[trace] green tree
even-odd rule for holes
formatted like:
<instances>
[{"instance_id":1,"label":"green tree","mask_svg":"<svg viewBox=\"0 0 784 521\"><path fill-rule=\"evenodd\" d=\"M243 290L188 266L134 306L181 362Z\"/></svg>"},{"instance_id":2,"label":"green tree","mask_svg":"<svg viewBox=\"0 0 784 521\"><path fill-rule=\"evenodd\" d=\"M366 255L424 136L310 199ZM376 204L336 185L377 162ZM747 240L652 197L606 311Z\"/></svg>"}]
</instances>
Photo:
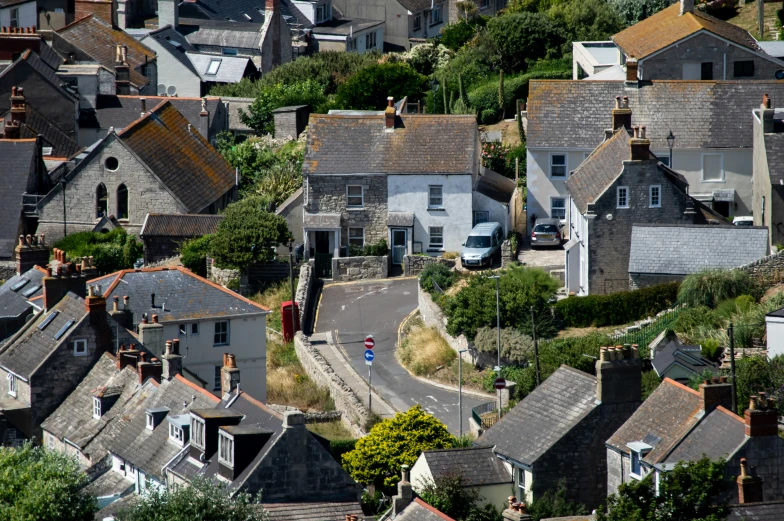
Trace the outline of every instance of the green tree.
<instances>
[{"instance_id":1,"label":"green tree","mask_svg":"<svg viewBox=\"0 0 784 521\"><path fill-rule=\"evenodd\" d=\"M624 20L613 7L604 0L572 0L568 2L555 4L549 10L547 14L552 20L564 26L572 41L597 41L606 40L626 27Z\"/></svg>"},{"instance_id":2,"label":"green tree","mask_svg":"<svg viewBox=\"0 0 784 521\"><path fill-rule=\"evenodd\" d=\"M314 109L326 102L325 88L324 84L308 79L288 84L280 84L264 87L258 93L253 103L248 108L248 113L240 108L239 113L241 122L248 126L261 135L274 133L274 125L273 110L281 107L295 105L307 105Z\"/></svg>"},{"instance_id":3,"label":"green tree","mask_svg":"<svg viewBox=\"0 0 784 521\"><path fill-rule=\"evenodd\" d=\"M516 12L496 17L489 20L487 26L487 32L488 36L497 49L500 67L508 73L512 73L526 70L538 60L559 57L562 53L562 47L567 40L563 27L555 23L543 13Z\"/></svg>"},{"instance_id":4,"label":"green tree","mask_svg":"<svg viewBox=\"0 0 784 521\"><path fill-rule=\"evenodd\" d=\"M542 519L572 516L577 516L587 514L587 510L584 505L569 501L566 497L566 488L565 481L561 480L558 484L556 488L548 490L539 497L534 499L527 509L527 513L531 515L534 521L538 521Z\"/></svg>"},{"instance_id":5,"label":"green tree","mask_svg":"<svg viewBox=\"0 0 784 521\"><path fill-rule=\"evenodd\" d=\"M456 52L475 37L480 29L486 25L486 18L480 16L479 18L466 20L461 18L456 22L448 24L442 28L439 40L442 45ZM470 3L466 1L458 5Z\"/></svg>"},{"instance_id":6,"label":"green tree","mask_svg":"<svg viewBox=\"0 0 784 521\"><path fill-rule=\"evenodd\" d=\"M371 110L384 109L387 97L392 96L396 101L406 96L411 100L419 99L427 88L427 78L419 73L406 63L385 63L371 65L359 71L338 88L336 105L344 109Z\"/></svg>"},{"instance_id":7,"label":"green tree","mask_svg":"<svg viewBox=\"0 0 784 521\"><path fill-rule=\"evenodd\" d=\"M460 474L445 474L434 479L427 479L422 483L414 484L422 487L419 494L422 500L450 517L459 521L465 520L471 513L480 497L477 490L468 486L467 480Z\"/></svg>"},{"instance_id":8,"label":"green tree","mask_svg":"<svg viewBox=\"0 0 784 521\"><path fill-rule=\"evenodd\" d=\"M368 435L358 440L354 450L342 455L343 466L356 481L363 484L371 484L379 488L392 489L400 479L400 470L402 465L413 465L423 450L447 448L452 446L454 438L440 421L424 411L420 405L416 405L404 413L397 413L394 418L384 420L373 426Z\"/></svg>"},{"instance_id":9,"label":"green tree","mask_svg":"<svg viewBox=\"0 0 784 521\"><path fill-rule=\"evenodd\" d=\"M656 493L651 473L640 481L634 481L621 485L617 494L613 494L608 497L606 513L604 507L597 510L596 521L720 521L726 517L726 506L718 500L724 486L724 460L712 462L707 457L695 462L679 462L671 472L662 473L659 482L659 494Z\"/></svg>"},{"instance_id":10,"label":"green tree","mask_svg":"<svg viewBox=\"0 0 784 521\"><path fill-rule=\"evenodd\" d=\"M180 253L180 260L184 266L201 277L206 277L206 258L209 253L209 249L212 235L204 235L204 236L189 240L182 245Z\"/></svg>"},{"instance_id":11,"label":"green tree","mask_svg":"<svg viewBox=\"0 0 784 521\"><path fill-rule=\"evenodd\" d=\"M56 242L53 247L63 250L67 253L69 259L73 259L90 256L94 257L94 264L98 271L103 274L133 267L135 261L143 256L143 244L134 237L121 228L117 228L107 233L95 232L80 232L71 234Z\"/></svg>"},{"instance_id":12,"label":"green tree","mask_svg":"<svg viewBox=\"0 0 784 521\"><path fill-rule=\"evenodd\" d=\"M118 520L123 521L191 521L195 520L206 521L267 521L270 517L260 504L260 497L253 497L244 491L233 495L226 485L206 478L198 477L190 485L149 488L146 494L141 496L128 508L118 513Z\"/></svg>"},{"instance_id":13,"label":"green tree","mask_svg":"<svg viewBox=\"0 0 784 521\"><path fill-rule=\"evenodd\" d=\"M82 489L88 482L88 478L80 469L76 460L60 453L27 443L20 448L0 447L0 519L10 521L63 521L92 520L97 509L96 499Z\"/></svg>"},{"instance_id":14,"label":"green tree","mask_svg":"<svg viewBox=\"0 0 784 521\"><path fill-rule=\"evenodd\" d=\"M210 242L210 253L219 267L244 270L251 264L270 261L275 257L275 246L288 242L292 236L284 218L269 211L269 198L254 196L232 204L226 208L225 216Z\"/></svg>"},{"instance_id":15,"label":"green tree","mask_svg":"<svg viewBox=\"0 0 784 521\"><path fill-rule=\"evenodd\" d=\"M608 0L609 5L613 7L624 20L627 25L633 25L646 18L667 7L672 3L668 0Z\"/></svg>"}]
</instances>

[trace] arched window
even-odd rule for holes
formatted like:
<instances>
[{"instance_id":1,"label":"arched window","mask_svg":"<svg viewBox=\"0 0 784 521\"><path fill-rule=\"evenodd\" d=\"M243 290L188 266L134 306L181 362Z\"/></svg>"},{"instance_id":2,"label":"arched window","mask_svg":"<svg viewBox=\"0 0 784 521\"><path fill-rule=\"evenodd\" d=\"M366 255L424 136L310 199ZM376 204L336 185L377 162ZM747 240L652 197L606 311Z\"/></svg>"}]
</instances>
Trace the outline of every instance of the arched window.
<instances>
[{"instance_id":1,"label":"arched window","mask_svg":"<svg viewBox=\"0 0 784 521\"><path fill-rule=\"evenodd\" d=\"M117 189L117 212L116 217L119 219L128 219L128 192L127 187L122 183Z\"/></svg>"},{"instance_id":2,"label":"arched window","mask_svg":"<svg viewBox=\"0 0 784 521\"><path fill-rule=\"evenodd\" d=\"M96 192L96 218L101 218L106 215L108 207L108 197L107 190L104 184L102 183L98 185Z\"/></svg>"}]
</instances>

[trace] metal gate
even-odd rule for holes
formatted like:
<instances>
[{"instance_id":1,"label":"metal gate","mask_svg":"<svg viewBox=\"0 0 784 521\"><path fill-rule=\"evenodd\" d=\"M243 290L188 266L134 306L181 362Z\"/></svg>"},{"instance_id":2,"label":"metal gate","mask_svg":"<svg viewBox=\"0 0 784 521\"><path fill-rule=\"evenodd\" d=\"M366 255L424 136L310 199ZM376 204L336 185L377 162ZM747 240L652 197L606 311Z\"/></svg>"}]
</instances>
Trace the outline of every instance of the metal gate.
<instances>
[{"instance_id":1,"label":"metal gate","mask_svg":"<svg viewBox=\"0 0 784 521\"><path fill-rule=\"evenodd\" d=\"M320 278L332 278L332 262L333 254L325 254L315 253L315 266L316 276Z\"/></svg>"}]
</instances>

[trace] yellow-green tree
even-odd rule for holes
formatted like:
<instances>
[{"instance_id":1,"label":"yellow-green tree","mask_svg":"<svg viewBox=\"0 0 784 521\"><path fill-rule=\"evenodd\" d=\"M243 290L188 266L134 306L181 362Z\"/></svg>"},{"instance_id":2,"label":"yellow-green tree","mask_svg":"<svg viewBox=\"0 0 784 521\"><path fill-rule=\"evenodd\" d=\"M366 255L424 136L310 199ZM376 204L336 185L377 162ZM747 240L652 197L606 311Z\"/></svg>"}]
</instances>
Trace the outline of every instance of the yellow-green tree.
<instances>
[{"instance_id":1,"label":"yellow-green tree","mask_svg":"<svg viewBox=\"0 0 784 521\"><path fill-rule=\"evenodd\" d=\"M443 423L423 410L421 406L416 405L404 413L398 413L394 418L385 420L375 425L367 436L357 441L355 450L345 453L342 457L344 467L355 480L360 483L388 489L394 487L400 479L400 469L403 464L413 466L422 451L426 450L452 447L455 440Z\"/></svg>"}]
</instances>

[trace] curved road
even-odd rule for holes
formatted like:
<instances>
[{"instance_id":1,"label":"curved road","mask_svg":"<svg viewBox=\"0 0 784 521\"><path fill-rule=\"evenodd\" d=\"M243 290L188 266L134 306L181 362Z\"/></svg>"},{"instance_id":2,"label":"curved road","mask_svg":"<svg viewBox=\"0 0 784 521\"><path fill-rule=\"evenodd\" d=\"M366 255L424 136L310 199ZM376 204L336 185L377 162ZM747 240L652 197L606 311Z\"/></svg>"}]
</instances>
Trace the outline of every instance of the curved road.
<instances>
[{"instance_id":1,"label":"curved road","mask_svg":"<svg viewBox=\"0 0 784 521\"><path fill-rule=\"evenodd\" d=\"M353 367L366 382L369 371L364 359L364 339L369 334L373 335L376 342L374 362L372 368L372 386L396 411L405 411L417 403L446 424L450 432L457 436L459 430L458 393L432 385L412 377L397 361L394 354L399 325L405 317L417 308L417 279L394 279L390 280L329 285L323 288L315 330L320 333L332 330ZM472 407L492 401L491 397L485 398L469 395L463 392L463 432L468 433Z\"/></svg>"}]
</instances>

